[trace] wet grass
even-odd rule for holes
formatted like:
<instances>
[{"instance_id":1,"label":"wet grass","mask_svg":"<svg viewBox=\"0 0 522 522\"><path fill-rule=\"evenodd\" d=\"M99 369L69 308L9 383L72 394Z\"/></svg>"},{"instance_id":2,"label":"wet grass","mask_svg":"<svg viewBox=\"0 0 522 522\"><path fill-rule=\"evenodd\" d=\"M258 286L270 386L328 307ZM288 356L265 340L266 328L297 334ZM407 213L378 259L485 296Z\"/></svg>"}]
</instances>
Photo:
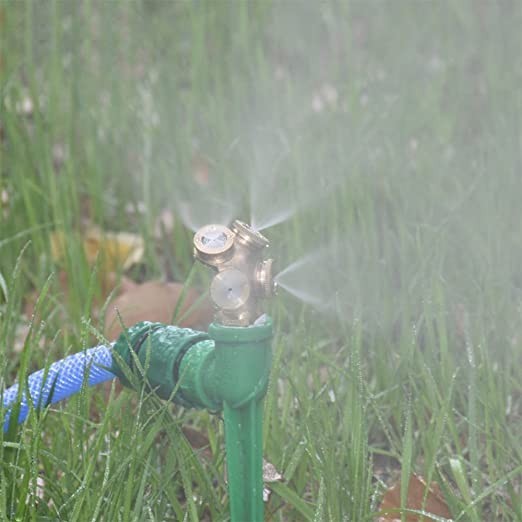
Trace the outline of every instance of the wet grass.
<instances>
[{"instance_id":1,"label":"wet grass","mask_svg":"<svg viewBox=\"0 0 522 522\"><path fill-rule=\"evenodd\" d=\"M281 267L320 246L328 246L331 259L315 268L330 271L336 295L326 316L282 294L270 306L277 328L273 377L266 404L265 455L286 478L276 486L266 509L269 520L373 520L383 491L392 480L407 484L412 471L439 483L455 521L522 521L522 392L519 376L522 348L522 244L521 65L520 61L522 9L515 3L354 3L272 2L168 3L143 1L125 4L109 2L0 4L0 280L2 367L6 387L16 377L95 342L89 323L92 298L99 290L82 250L80 232L85 217L107 230L131 230L146 237L146 277L161 277L167 269L183 280L191 268L190 234L179 218L179 198L207 177L231 200L240 201L239 216L248 218L248 175L253 171L260 185L284 176L288 200L303 199L307 204L290 220L267 231ZM18 431L4 436L1 449L0 513L4 520L227 520L221 423L207 414L173 409L151 397L92 391L41 415L32 415ZM180 434L180 425L189 421L208 435L215 458L202 459ZM32 289L44 290L31 331L24 337L23 300ZM158 245L153 236L154 222L164 207L177 215L175 230ZM67 255L58 265L51 258L49 232L64 229ZM67 300L56 278L61 270L67 275Z\"/></svg>"}]
</instances>

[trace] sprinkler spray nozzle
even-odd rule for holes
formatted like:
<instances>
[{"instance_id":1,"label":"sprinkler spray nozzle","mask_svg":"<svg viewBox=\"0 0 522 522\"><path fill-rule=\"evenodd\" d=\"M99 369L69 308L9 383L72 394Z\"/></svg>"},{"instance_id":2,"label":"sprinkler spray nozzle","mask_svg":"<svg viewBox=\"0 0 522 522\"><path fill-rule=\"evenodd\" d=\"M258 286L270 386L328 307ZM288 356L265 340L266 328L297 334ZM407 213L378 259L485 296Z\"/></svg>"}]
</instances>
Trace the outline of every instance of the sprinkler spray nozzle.
<instances>
[{"instance_id":1,"label":"sprinkler spray nozzle","mask_svg":"<svg viewBox=\"0 0 522 522\"><path fill-rule=\"evenodd\" d=\"M216 224L206 225L196 232L194 239L194 257L217 272L211 283L210 295L216 309L216 320L223 325L232 326L249 326L261 314L260 300L272 296L275 288L272 270L273 259L264 259L264 254L270 243L264 236L244 222L235 219L230 228Z\"/></svg>"}]
</instances>

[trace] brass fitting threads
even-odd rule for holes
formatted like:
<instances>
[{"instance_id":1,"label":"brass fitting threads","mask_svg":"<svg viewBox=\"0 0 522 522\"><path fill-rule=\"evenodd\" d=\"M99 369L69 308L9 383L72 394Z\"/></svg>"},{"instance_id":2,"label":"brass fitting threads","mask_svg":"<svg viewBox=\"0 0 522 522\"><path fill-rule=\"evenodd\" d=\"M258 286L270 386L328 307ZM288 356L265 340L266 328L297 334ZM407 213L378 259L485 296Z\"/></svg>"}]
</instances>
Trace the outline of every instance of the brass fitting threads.
<instances>
[{"instance_id":1,"label":"brass fitting threads","mask_svg":"<svg viewBox=\"0 0 522 522\"><path fill-rule=\"evenodd\" d=\"M195 257L205 264L213 267L217 267L230 260L234 252L234 244L235 234L228 228L222 225L215 224L211 224L205 226L198 230L194 237L194 253Z\"/></svg>"},{"instance_id":2,"label":"brass fitting threads","mask_svg":"<svg viewBox=\"0 0 522 522\"><path fill-rule=\"evenodd\" d=\"M228 326L247 326L253 323L262 312L260 305L262 299L269 297L274 293L274 286L271 259L263 259L270 242L261 234L242 221L235 220L230 228L216 224L207 225L199 230L194 237L194 256L216 272L210 286L210 295L216 309L216 322Z\"/></svg>"},{"instance_id":3,"label":"brass fitting threads","mask_svg":"<svg viewBox=\"0 0 522 522\"><path fill-rule=\"evenodd\" d=\"M239 220L235 220L232 225L232 229L236 236L236 241L243 246L247 247L250 250L259 250L269 246L269 241L261 234L257 231L253 229L247 224Z\"/></svg>"},{"instance_id":4,"label":"brass fitting threads","mask_svg":"<svg viewBox=\"0 0 522 522\"><path fill-rule=\"evenodd\" d=\"M256 295L263 298L271 297L274 293L275 289L275 284L273 280L273 259L267 259L257 263L255 270L255 281L256 283L255 287Z\"/></svg>"}]
</instances>

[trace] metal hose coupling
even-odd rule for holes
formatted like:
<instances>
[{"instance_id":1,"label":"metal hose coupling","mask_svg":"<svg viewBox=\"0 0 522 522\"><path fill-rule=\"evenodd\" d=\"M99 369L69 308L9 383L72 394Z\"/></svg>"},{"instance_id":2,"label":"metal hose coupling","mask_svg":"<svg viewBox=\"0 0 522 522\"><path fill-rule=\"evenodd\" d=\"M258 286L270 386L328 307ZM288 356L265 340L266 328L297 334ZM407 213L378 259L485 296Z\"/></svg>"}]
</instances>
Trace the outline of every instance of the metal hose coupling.
<instances>
[{"instance_id":1,"label":"metal hose coupling","mask_svg":"<svg viewBox=\"0 0 522 522\"><path fill-rule=\"evenodd\" d=\"M228 326L249 326L262 314L261 303L263 299L272 296L275 288L272 269L273 259L265 259L265 254L269 246L269 241L261 234L242 221L235 220L230 228L217 224L206 225L197 231L193 240L195 258L216 272L210 286L210 295L216 310L216 322Z\"/></svg>"}]
</instances>

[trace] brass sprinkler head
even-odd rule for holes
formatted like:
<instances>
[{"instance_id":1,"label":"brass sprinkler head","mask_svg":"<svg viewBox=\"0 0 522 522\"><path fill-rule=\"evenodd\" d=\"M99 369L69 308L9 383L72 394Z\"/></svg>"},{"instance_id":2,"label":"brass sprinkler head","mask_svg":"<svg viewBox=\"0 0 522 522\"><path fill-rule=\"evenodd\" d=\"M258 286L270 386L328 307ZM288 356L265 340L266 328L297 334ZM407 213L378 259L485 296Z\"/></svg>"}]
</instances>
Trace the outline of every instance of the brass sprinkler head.
<instances>
[{"instance_id":1,"label":"brass sprinkler head","mask_svg":"<svg viewBox=\"0 0 522 522\"><path fill-rule=\"evenodd\" d=\"M272 270L273 259L264 259L264 255L270 243L264 236L244 222L237 220L232 223L231 228L216 224L206 225L196 232L194 239L194 255L199 261L213 269L216 273L210 285L210 295L216 309L216 320L225 326L249 326L261 315L261 299L273 296L274 286Z\"/></svg>"}]
</instances>

